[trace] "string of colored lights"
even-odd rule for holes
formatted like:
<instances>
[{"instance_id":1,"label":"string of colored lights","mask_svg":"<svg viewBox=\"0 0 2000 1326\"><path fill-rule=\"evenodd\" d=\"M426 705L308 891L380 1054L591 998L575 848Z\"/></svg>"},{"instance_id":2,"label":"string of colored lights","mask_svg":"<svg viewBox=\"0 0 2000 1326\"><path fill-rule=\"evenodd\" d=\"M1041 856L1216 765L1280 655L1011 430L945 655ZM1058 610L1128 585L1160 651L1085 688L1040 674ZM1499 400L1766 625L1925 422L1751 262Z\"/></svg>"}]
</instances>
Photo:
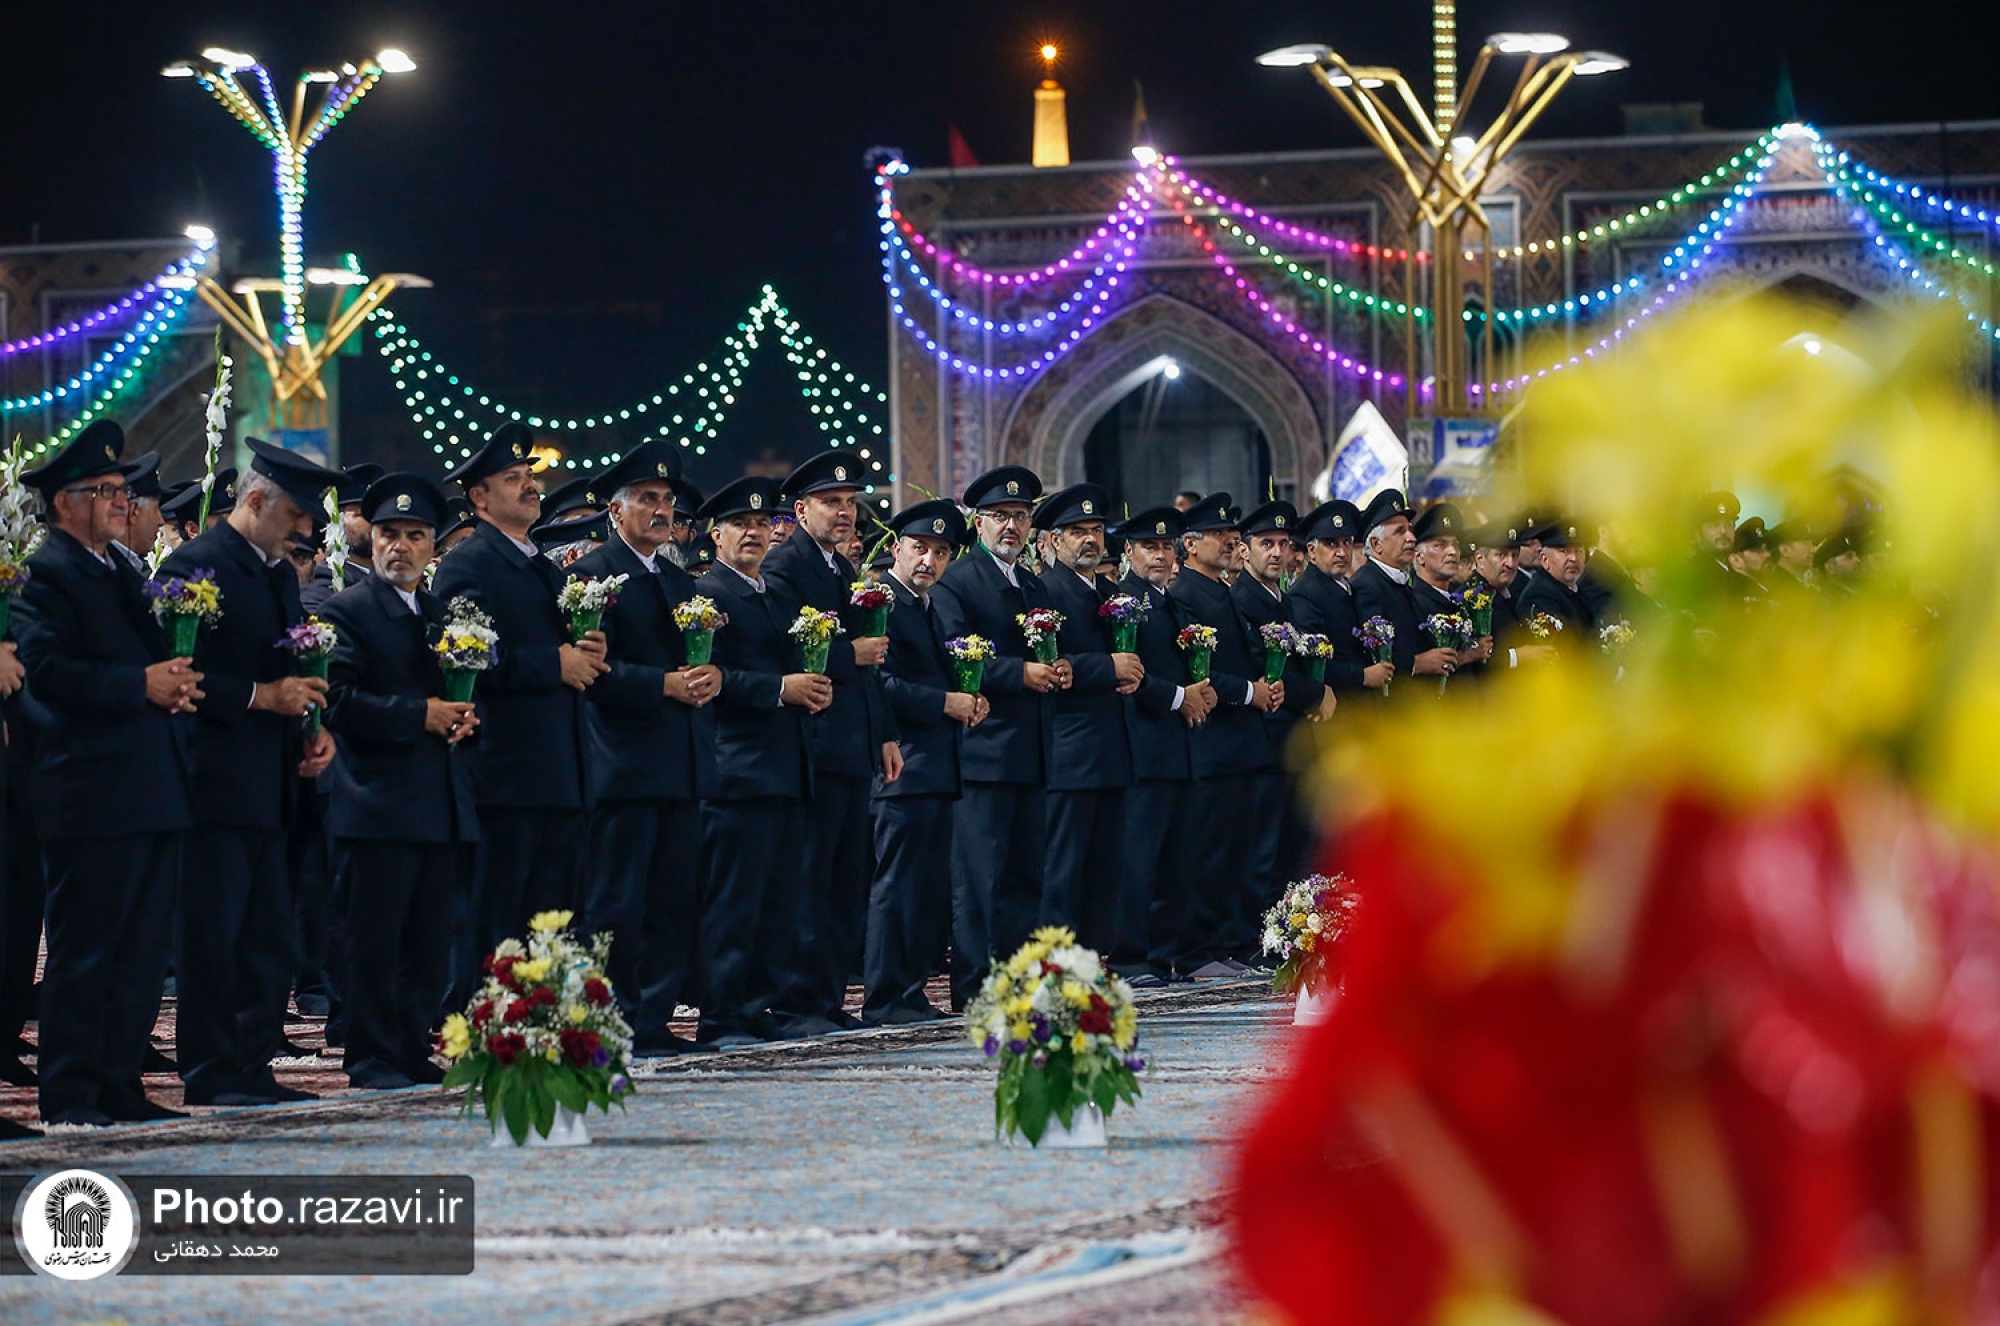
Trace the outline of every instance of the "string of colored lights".
<instances>
[{"instance_id":1,"label":"string of colored lights","mask_svg":"<svg viewBox=\"0 0 2000 1326\"><path fill-rule=\"evenodd\" d=\"M81 316L54 330L0 344L0 359L27 351L45 348L102 325L139 306L149 296L162 290L161 281L183 275L188 269L184 266L203 250L199 249L170 265L159 276L103 307Z\"/></svg>"},{"instance_id":2,"label":"string of colored lights","mask_svg":"<svg viewBox=\"0 0 2000 1326\"><path fill-rule=\"evenodd\" d=\"M908 242L964 280L1004 286L1033 285L1069 271L1109 241L1116 230L1120 208L1115 208L1103 218L1090 237L1064 257L1030 271L1007 273L991 272L959 259L916 230L894 205L892 178L910 171L906 162L891 159L878 168L879 214L901 231Z\"/></svg>"},{"instance_id":3,"label":"string of colored lights","mask_svg":"<svg viewBox=\"0 0 2000 1326\"><path fill-rule=\"evenodd\" d=\"M1756 193L1775 158L1777 148L1775 139L1750 172L1729 190L1727 197L1686 238L1661 260L1662 269L1675 269L1675 274L1659 289L1650 302L1625 319L1621 325L1589 347L1549 365L1505 379L1468 386L1468 392L1475 397L1508 392L1594 357L1624 338L1696 282L1706 260L1740 217L1743 205ZM1819 138L1816 132L1802 125L1797 131Z\"/></svg>"},{"instance_id":4,"label":"string of colored lights","mask_svg":"<svg viewBox=\"0 0 2000 1326\"><path fill-rule=\"evenodd\" d=\"M1325 249L1353 258L1378 258L1403 263L1409 256L1406 250L1361 243L1323 234L1280 220L1225 195L1199 179L1180 171L1178 158L1168 155L1159 157L1159 164L1169 169L1202 199L1205 205L1248 218L1261 227L1312 247ZM1418 263L1429 262L1429 255L1419 252L1416 256Z\"/></svg>"},{"instance_id":5,"label":"string of colored lights","mask_svg":"<svg viewBox=\"0 0 2000 1326\"><path fill-rule=\"evenodd\" d=\"M153 329L135 343L135 351L130 360L107 378L101 391L81 408L77 416L50 436L29 448L28 455L38 456L65 443L107 410L139 380L139 371L188 307L188 298L180 290L165 290L162 304L152 322Z\"/></svg>"},{"instance_id":6,"label":"string of colored lights","mask_svg":"<svg viewBox=\"0 0 2000 1326\"><path fill-rule=\"evenodd\" d=\"M1891 191L1917 205L1953 216L1955 220L1975 221L2000 233L2000 213L1985 207L1975 207L1916 185L1896 180L1872 169L1843 151L1839 158L1869 184Z\"/></svg>"},{"instance_id":7,"label":"string of colored lights","mask_svg":"<svg viewBox=\"0 0 2000 1326\"><path fill-rule=\"evenodd\" d=\"M1203 250L1246 299L1260 310L1268 320L1298 342L1324 358L1330 365L1364 379L1398 388L1404 384L1404 377L1367 364L1317 339L1274 306L1243 276L1209 236L1207 228L1198 222L1179 198L1168 198L1168 202L1178 215L1180 220L1198 239Z\"/></svg>"},{"instance_id":8,"label":"string of colored lights","mask_svg":"<svg viewBox=\"0 0 2000 1326\"><path fill-rule=\"evenodd\" d=\"M914 253L891 223L885 222L882 229L898 263L912 275L921 291L956 321L964 323L980 331L1004 336L1033 335L1058 325L1081 306L1111 266L1115 253L1107 253L1092 267L1081 272L1082 278L1076 290L1046 314L1015 322L990 320L968 310L937 287L924 272ZM1133 200L1129 195L1120 205L1120 211L1128 214L1120 220L1129 222Z\"/></svg>"},{"instance_id":9,"label":"string of colored lights","mask_svg":"<svg viewBox=\"0 0 2000 1326\"><path fill-rule=\"evenodd\" d=\"M168 309L177 309L185 303L185 296L177 289L161 289L155 299L143 309L133 326L83 370L66 381L29 396L0 400L0 411L9 413L40 409L81 391L118 369L139 346L157 344L158 327ZM206 262L209 250L204 247L169 271L168 277L193 274Z\"/></svg>"},{"instance_id":10,"label":"string of colored lights","mask_svg":"<svg viewBox=\"0 0 2000 1326\"><path fill-rule=\"evenodd\" d=\"M1817 150L1820 166L1826 171L1838 197L1852 209L1854 218L1863 228L1875 248L1909 280L1938 298L1956 298L1965 312L1966 320L1989 338L2000 340L2000 329L1993 320L1984 316L1962 291L1931 276L1924 268L1921 261L1884 233L1875 219L1872 208L1856 197L1849 177L1836 168L1846 158L1822 140Z\"/></svg>"},{"instance_id":11,"label":"string of colored lights","mask_svg":"<svg viewBox=\"0 0 2000 1326\"><path fill-rule=\"evenodd\" d=\"M884 432L883 424L861 408L856 396L873 401L878 410L886 408L886 396L855 377L813 340L780 305L772 315L783 347L818 426L831 447L852 447L869 466L870 474L884 474L884 465L873 449ZM886 474L884 481L893 481L894 474ZM866 491L875 491L870 482Z\"/></svg>"},{"instance_id":12,"label":"string of colored lights","mask_svg":"<svg viewBox=\"0 0 2000 1326\"><path fill-rule=\"evenodd\" d=\"M1514 246L1496 246L1492 252L1496 260L1511 260L1586 244L1595 239L1605 239L1635 228L1642 229L1660 216L1697 201L1695 194L1728 182L1741 174L1746 163L1762 155L1778 137L1778 131L1774 129L1766 132L1713 170L1687 182L1650 203L1629 211L1621 217L1584 227L1565 235ZM1469 261L1481 257L1477 250L1467 249L1464 254Z\"/></svg>"},{"instance_id":13,"label":"string of colored lights","mask_svg":"<svg viewBox=\"0 0 2000 1326\"><path fill-rule=\"evenodd\" d=\"M1990 278L2000 274L1993 263L1966 252L1911 220L1892 203L1876 194L1872 188L1845 169L1849 154L1841 152L1831 157L1831 173L1861 198L1878 217L1890 223L1933 253Z\"/></svg>"}]
</instances>

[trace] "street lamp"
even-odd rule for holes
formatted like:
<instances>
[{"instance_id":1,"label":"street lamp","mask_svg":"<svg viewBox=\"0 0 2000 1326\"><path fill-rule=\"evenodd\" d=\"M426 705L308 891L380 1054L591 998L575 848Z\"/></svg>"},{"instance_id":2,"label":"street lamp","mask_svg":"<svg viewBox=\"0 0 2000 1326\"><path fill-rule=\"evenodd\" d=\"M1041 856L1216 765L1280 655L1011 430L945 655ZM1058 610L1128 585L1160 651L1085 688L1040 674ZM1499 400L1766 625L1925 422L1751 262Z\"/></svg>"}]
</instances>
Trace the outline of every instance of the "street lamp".
<instances>
[{"instance_id":1,"label":"street lamp","mask_svg":"<svg viewBox=\"0 0 2000 1326\"><path fill-rule=\"evenodd\" d=\"M1434 0L1434 112L1426 112L1403 73L1393 68L1354 66L1327 44L1298 44L1259 55L1262 66L1306 68L1398 172L1411 197L1406 287L1415 292L1414 254L1428 225L1432 274L1430 309L1433 336L1434 412L1444 417L1468 411L1466 347L1460 326L1463 317L1462 236L1467 223L1478 227L1482 234L1488 305L1492 302L1492 241L1490 220L1478 200L1488 177L1571 79L1627 68L1627 61L1602 51L1571 52L1567 38L1547 32L1501 32L1484 40L1460 95L1457 85L1455 7L1451 0ZM1523 57L1522 67L1502 112L1478 135L1457 130L1460 107L1471 103L1495 57ZM1411 416L1417 415L1415 314L1405 317ZM1490 318L1485 323L1486 363L1491 363L1493 330Z\"/></svg>"},{"instance_id":2,"label":"street lamp","mask_svg":"<svg viewBox=\"0 0 2000 1326\"><path fill-rule=\"evenodd\" d=\"M208 276L197 282L197 293L235 333L249 343L266 364L284 427L324 429L327 394L319 373L326 362L395 288L429 286L423 278L399 272L368 280L355 273L306 268L302 221L310 150L386 75L414 71L415 61L393 47L362 63L305 70L296 77L287 112L266 69L252 55L213 45L196 58L175 62L160 72L170 79L194 79L273 154L280 211L281 266L279 278L239 281L233 294ZM331 284L336 292L324 332L315 344L306 327L305 299L308 284ZM262 296L268 293L279 298L276 334L265 316ZM346 298L349 286L363 286L353 299Z\"/></svg>"}]
</instances>

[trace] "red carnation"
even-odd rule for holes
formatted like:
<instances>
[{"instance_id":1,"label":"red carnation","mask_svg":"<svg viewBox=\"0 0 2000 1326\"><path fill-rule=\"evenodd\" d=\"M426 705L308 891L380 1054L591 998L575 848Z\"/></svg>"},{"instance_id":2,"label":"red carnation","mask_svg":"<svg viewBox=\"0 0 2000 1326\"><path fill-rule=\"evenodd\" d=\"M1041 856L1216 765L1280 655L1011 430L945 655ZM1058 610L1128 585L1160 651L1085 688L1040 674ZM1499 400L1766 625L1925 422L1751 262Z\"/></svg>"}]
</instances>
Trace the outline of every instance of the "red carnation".
<instances>
[{"instance_id":1,"label":"red carnation","mask_svg":"<svg viewBox=\"0 0 2000 1326\"><path fill-rule=\"evenodd\" d=\"M508 1005L503 1016L506 1023L517 1023L526 1019L529 1013L529 1005L527 1000L515 1000Z\"/></svg>"},{"instance_id":2,"label":"red carnation","mask_svg":"<svg viewBox=\"0 0 2000 1326\"><path fill-rule=\"evenodd\" d=\"M1089 1007L1080 1013L1078 1023L1080 1031L1091 1034L1110 1034L1112 1030L1112 1017L1109 1005L1100 995L1092 994Z\"/></svg>"},{"instance_id":3,"label":"red carnation","mask_svg":"<svg viewBox=\"0 0 2000 1326\"><path fill-rule=\"evenodd\" d=\"M596 1047L591 1043L597 1039L594 1033L585 1033L573 1028L566 1028L559 1033L559 1041L563 1054L578 1066L588 1066Z\"/></svg>"},{"instance_id":4,"label":"red carnation","mask_svg":"<svg viewBox=\"0 0 2000 1326\"><path fill-rule=\"evenodd\" d=\"M480 1000L474 1007L472 1013L472 1021L474 1025L482 1027L490 1021L493 1013L493 1003L489 1000Z\"/></svg>"},{"instance_id":5,"label":"red carnation","mask_svg":"<svg viewBox=\"0 0 2000 1326\"><path fill-rule=\"evenodd\" d=\"M511 1066L526 1049L526 1042L523 1036L513 1033L508 1033L489 1038L488 1049L494 1056L500 1066Z\"/></svg>"},{"instance_id":6,"label":"red carnation","mask_svg":"<svg viewBox=\"0 0 2000 1326\"><path fill-rule=\"evenodd\" d=\"M513 957L500 957L492 960L491 973L498 982L510 989L519 988L513 973L514 966L518 960Z\"/></svg>"},{"instance_id":7,"label":"red carnation","mask_svg":"<svg viewBox=\"0 0 2000 1326\"><path fill-rule=\"evenodd\" d=\"M611 1003L611 994L609 988L604 981L598 978L591 978L586 980L583 986L583 994L587 1003L600 1007Z\"/></svg>"},{"instance_id":8,"label":"red carnation","mask_svg":"<svg viewBox=\"0 0 2000 1326\"><path fill-rule=\"evenodd\" d=\"M527 1003L532 1007L556 1004L557 996L551 988L545 986L536 988L527 995Z\"/></svg>"}]
</instances>

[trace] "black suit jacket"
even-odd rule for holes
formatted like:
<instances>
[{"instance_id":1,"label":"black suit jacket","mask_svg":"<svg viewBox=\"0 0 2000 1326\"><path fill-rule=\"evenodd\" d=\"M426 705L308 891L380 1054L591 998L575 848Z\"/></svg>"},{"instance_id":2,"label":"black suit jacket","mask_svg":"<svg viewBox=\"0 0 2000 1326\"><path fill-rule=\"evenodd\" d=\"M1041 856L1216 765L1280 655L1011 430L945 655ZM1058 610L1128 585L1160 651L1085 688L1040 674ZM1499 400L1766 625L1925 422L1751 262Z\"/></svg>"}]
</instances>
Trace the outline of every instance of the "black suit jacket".
<instances>
[{"instance_id":1,"label":"black suit jacket","mask_svg":"<svg viewBox=\"0 0 2000 1326\"><path fill-rule=\"evenodd\" d=\"M1149 603L1149 612L1138 628L1137 651L1147 673L1132 698L1131 731L1136 776L1141 780L1185 782L1192 779L1189 730L1174 705L1185 683L1185 659L1176 642L1179 631L1189 623L1178 604L1136 573L1128 573L1117 589Z\"/></svg>"},{"instance_id":2,"label":"black suit jacket","mask_svg":"<svg viewBox=\"0 0 2000 1326\"><path fill-rule=\"evenodd\" d=\"M472 534L438 563L431 590L444 604L461 595L473 599L492 619L498 636L496 664L481 674L476 689L481 722L476 783L480 806L579 810L586 805L580 695L561 681L559 647L571 641L569 626L556 601L564 576L546 557L527 555L496 527L481 520Z\"/></svg>"},{"instance_id":3,"label":"black suit jacket","mask_svg":"<svg viewBox=\"0 0 2000 1326\"><path fill-rule=\"evenodd\" d=\"M1566 650L1588 649L1596 647L1595 631L1598 624L1595 614L1579 591L1567 587L1552 574L1537 575L1519 599L1518 612L1524 623L1538 612L1545 612L1563 623L1562 633L1551 640L1536 642L1551 644Z\"/></svg>"},{"instance_id":4,"label":"black suit jacket","mask_svg":"<svg viewBox=\"0 0 2000 1326\"><path fill-rule=\"evenodd\" d=\"M1295 654L1287 658L1283 675L1285 699L1277 712L1265 715L1265 722L1275 750L1281 756L1297 722L1316 711L1323 699L1326 683L1312 681L1305 668L1305 660ZM1252 630L1253 659L1261 668L1267 653L1260 633L1263 626L1281 621L1295 624L1290 594L1275 595L1246 572L1230 584L1231 595Z\"/></svg>"},{"instance_id":5,"label":"black suit jacket","mask_svg":"<svg viewBox=\"0 0 2000 1326\"><path fill-rule=\"evenodd\" d=\"M872 777L880 765L880 745L897 737L881 695L881 683L874 670L856 665L852 642L857 629L858 611L848 604L856 575L848 562L836 553L831 570L813 539L801 528L769 553L762 567L765 578L785 586L794 602L838 615L847 633L830 641L826 672L833 684L834 698L829 708L807 719L816 770L856 778Z\"/></svg>"},{"instance_id":6,"label":"black suit jacket","mask_svg":"<svg viewBox=\"0 0 2000 1326\"><path fill-rule=\"evenodd\" d=\"M957 689L955 667L946 650L933 611L891 574L881 581L896 597L896 607L888 614L889 652L881 671L885 698L899 729L904 766L901 776L891 784L876 777L873 796L957 795L961 792L960 747L965 725L944 715L945 696Z\"/></svg>"},{"instance_id":7,"label":"black suit jacket","mask_svg":"<svg viewBox=\"0 0 2000 1326\"><path fill-rule=\"evenodd\" d=\"M1379 615L1393 626L1392 655L1398 679L1412 678L1415 656L1434 647L1428 634L1420 630L1418 623L1425 614L1417 612L1415 598L1410 586L1395 583L1373 559L1367 559L1350 579L1358 623Z\"/></svg>"},{"instance_id":8,"label":"black suit jacket","mask_svg":"<svg viewBox=\"0 0 2000 1326\"><path fill-rule=\"evenodd\" d=\"M141 577L121 558L115 570L62 531L53 529L27 564L32 574L13 606L11 631L43 721L36 724L30 792L37 834L45 838L176 831L190 826L185 747L168 713L146 699L145 668L168 657L164 637L143 596ZM10 744L30 748L25 725L10 721Z\"/></svg>"},{"instance_id":9,"label":"black suit jacket","mask_svg":"<svg viewBox=\"0 0 2000 1326\"><path fill-rule=\"evenodd\" d=\"M420 588L414 613L387 582L372 576L328 599L319 613L337 632L330 668L327 726L336 736L338 756L317 782L328 798L324 824L333 836L405 842L469 842L478 840L474 769L478 756L478 733L455 746L425 729L428 698L444 696L442 671L430 644L445 616L443 602Z\"/></svg>"},{"instance_id":10,"label":"black suit jacket","mask_svg":"<svg viewBox=\"0 0 2000 1326\"><path fill-rule=\"evenodd\" d=\"M1046 785L1048 753L1052 742L1050 696L1024 689L1023 664L1035 658L1016 617L1032 608L1052 606L1039 577L1017 566L1018 588L1009 584L991 553L977 544L970 552L951 562L931 592L940 633L946 640L976 633L992 642L997 656L986 664L982 688L990 706L987 718L963 736L961 770L966 781Z\"/></svg>"},{"instance_id":11,"label":"black suit jacket","mask_svg":"<svg viewBox=\"0 0 2000 1326\"><path fill-rule=\"evenodd\" d=\"M300 590L302 608L307 613L316 615L335 594L356 587L374 577L372 571L367 565L357 561L349 563L344 569L342 590L336 591L332 582L332 567L322 560L314 565L309 581Z\"/></svg>"},{"instance_id":12,"label":"black suit jacket","mask_svg":"<svg viewBox=\"0 0 2000 1326\"><path fill-rule=\"evenodd\" d=\"M1169 590L1169 596L1180 605L1188 621L1213 627L1219 640L1211 661L1210 679L1217 696L1217 708L1201 726L1193 730L1191 757L1196 778L1228 776L1270 768L1276 763L1276 756L1261 713L1249 707L1250 684L1263 676L1262 642L1258 639L1253 652L1251 628L1240 613L1229 587L1190 568L1184 568Z\"/></svg>"},{"instance_id":13,"label":"black suit jacket","mask_svg":"<svg viewBox=\"0 0 2000 1326\"><path fill-rule=\"evenodd\" d=\"M697 736L696 708L664 696L664 676L686 666L685 636L673 619L673 608L703 593L688 574L662 556L656 559L657 573L649 572L637 553L615 531L603 544L568 567L569 575L592 578L627 575L629 580L603 619L611 671L586 690L583 714L589 788L593 800L693 800L713 787L714 745L705 730Z\"/></svg>"},{"instance_id":14,"label":"black suit jacket","mask_svg":"<svg viewBox=\"0 0 2000 1326\"><path fill-rule=\"evenodd\" d=\"M192 752L191 806L196 824L261 829L284 828L291 820L301 748L301 720L249 708L254 685L294 675L297 661L279 644L287 629L303 620L296 575L288 563L267 564L262 554L225 520L175 549L161 565L160 577L185 576L199 569L211 569L221 594L221 617L198 634L194 657L205 694L196 714L175 716Z\"/></svg>"},{"instance_id":15,"label":"black suit jacket","mask_svg":"<svg viewBox=\"0 0 2000 1326\"><path fill-rule=\"evenodd\" d=\"M1354 633L1360 622L1352 590L1345 583L1321 571L1317 566L1309 565L1291 588L1288 598L1295 624L1301 631L1327 636L1335 653L1324 672L1326 683L1342 694L1365 690L1364 669L1374 661Z\"/></svg>"},{"instance_id":16,"label":"black suit jacket","mask_svg":"<svg viewBox=\"0 0 2000 1326\"><path fill-rule=\"evenodd\" d=\"M767 579L765 593L759 595L734 569L718 564L695 583L731 619L715 636L713 658L726 678L717 701L698 712L713 741L716 777L712 799L736 801L768 797L803 799L811 795L814 777L803 708L779 703L784 674L802 670L802 652L788 632L800 606L783 586Z\"/></svg>"},{"instance_id":17,"label":"black suit jacket","mask_svg":"<svg viewBox=\"0 0 2000 1326\"><path fill-rule=\"evenodd\" d=\"M1086 581L1066 566L1051 566L1041 578L1051 606L1065 617L1057 635L1061 656L1070 661L1073 679L1070 689L1054 693L1051 757L1048 785L1054 791L1118 789L1132 785L1134 780L1126 698L1117 693L1109 630L1097 613L1104 597L1104 582L1094 576Z\"/></svg>"}]
</instances>

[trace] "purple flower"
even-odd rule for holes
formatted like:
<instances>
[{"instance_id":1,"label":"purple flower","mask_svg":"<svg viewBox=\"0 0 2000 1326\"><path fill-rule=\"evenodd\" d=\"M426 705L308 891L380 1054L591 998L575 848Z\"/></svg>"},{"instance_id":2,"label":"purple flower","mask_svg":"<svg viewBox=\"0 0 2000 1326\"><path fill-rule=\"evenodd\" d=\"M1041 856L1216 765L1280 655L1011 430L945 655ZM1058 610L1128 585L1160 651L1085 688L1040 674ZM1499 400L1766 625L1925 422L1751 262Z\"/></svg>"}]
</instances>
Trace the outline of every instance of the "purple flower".
<instances>
[{"instance_id":1,"label":"purple flower","mask_svg":"<svg viewBox=\"0 0 2000 1326\"><path fill-rule=\"evenodd\" d=\"M1021 1040L1010 1040L1007 1044L1008 1053L1018 1056L1025 1054L1029 1047L1029 1043Z\"/></svg>"},{"instance_id":2,"label":"purple flower","mask_svg":"<svg viewBox=\"0 0 2000 1326\"><path fill-rule=\"evenodd\" d=\"M999 1041L994 1036L988 1036L984 1043L984 1053L989 1057L995 1055L999 1047Z\"/></svg>"},{"instance_id":3,"label":"purple flower","mask_svg":"<svg viewBox=\"0 0 2000 1326\"><path fill-rule=\"evenodd\" d=\"M612 1095L620 1095L629 1090L631 1085L628 1077L623 1073L613 1074L609 1088Z\"/></svg>"},{"instance_id":4,"label":"purple flower","mask_svg":"<svg viewBox=\"0 0 2000 1326\"><path fill-rule=\"evenodd\" d=\"M610 1059L609 1051L601 1047L592 1054L592 1067L601 1068L608 1066Z\"/></svg>"},{"instance_id":5,"label":"purple flower","mask_svg":"<svg viewBox=\"0 0 2000 1326\"><path fill-rule=\"evenodd\" d=\"M1125 1059L1125 1066L1134 1073L1142 1072L1146 1066L1146 1061L1140 1056L1130 1056Z\"/></svg>"}]
</instances>

